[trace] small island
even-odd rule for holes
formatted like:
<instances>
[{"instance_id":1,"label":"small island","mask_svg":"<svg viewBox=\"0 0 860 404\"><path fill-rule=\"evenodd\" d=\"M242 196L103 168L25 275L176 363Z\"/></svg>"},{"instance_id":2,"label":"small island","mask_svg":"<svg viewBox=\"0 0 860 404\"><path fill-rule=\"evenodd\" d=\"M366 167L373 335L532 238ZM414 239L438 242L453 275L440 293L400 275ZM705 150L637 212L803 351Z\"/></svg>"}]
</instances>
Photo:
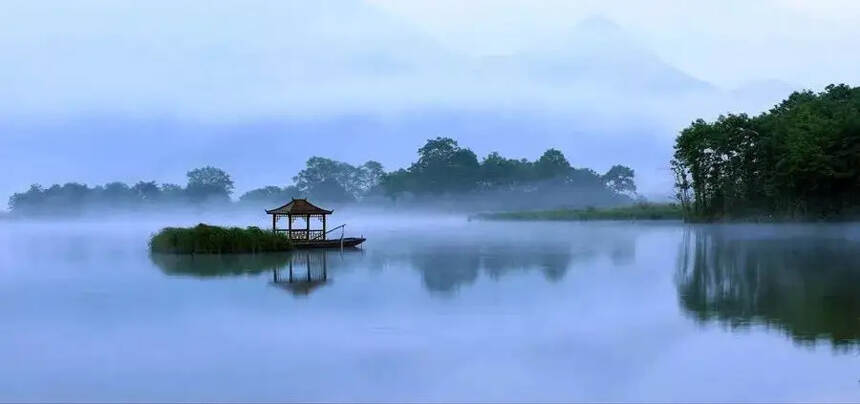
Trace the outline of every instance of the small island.
<instances>
[{"instance_id":1,"label":"small island","mask_svg":"<svg viewBox=\"0 0 860 404\"><path fill-rule=\"evenodd\" d=\"M265 231L257 227L248 227L244 229L237 227L228 228L208 225L202 223L190 228L167 227L153 235L149 243L150 251L154 253L183 254L216 254L280 252L292 250L293 246L289 238L282 234Z\"/></svg>"},{"instance_id":2,"label":"small island","mask_svg":"<svg viewBox=\"0 0 860 404\"><path fill-rule=\"evenodd\" d=\"M365 237L343 237L344 224L329 230L326 229L326 216L334 212L319 207L304 199L293 198L290 202L274 209L265 210L272 218L272 230L268 232L256 227L250 227L243 229L236 227L227 228L202 224L189 228L168 227L153 235L149 243L151 253L186 254L230 254L280 252L295 249L348 247L352 249L365 241ZM327 238L328 233L341 228L341 237L333 239ZM311 222L315 217L322 225L322 229L312 229ZM287 229L277 227L278 220L284 218L287 222ZM294 227L293 223L297 220L304 223L302 227Z\"/></svg>"}]
</instances>

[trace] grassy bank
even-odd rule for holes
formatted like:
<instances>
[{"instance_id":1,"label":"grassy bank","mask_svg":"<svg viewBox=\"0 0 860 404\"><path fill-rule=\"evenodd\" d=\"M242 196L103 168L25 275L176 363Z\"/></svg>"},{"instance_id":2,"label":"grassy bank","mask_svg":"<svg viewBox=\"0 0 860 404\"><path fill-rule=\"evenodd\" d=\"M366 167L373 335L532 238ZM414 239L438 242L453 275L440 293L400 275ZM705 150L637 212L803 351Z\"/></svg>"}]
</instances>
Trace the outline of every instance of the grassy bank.
<instances>
[{"instance_id":1,"label":"grassy bank","mask_svg":"<svg viewBox=\"0 0 860 404\"><path fill-rule=\"evenodd\" d=\"M683 219L683 213L680 206L672 203L664 204L641 203L636 205L601 209L594 208L578 209L565 209L538 211L505 212L497 213L480 214L476 218L487 220L512 220L535 221L543 220L552 221L619 220L678 220Z\"/></svg>"},{"instance_id":2,"label":"grassy bank","mask_svg":"<svg viewBox=\"0 0 860 404\"><path fill-rule=\"evenodd\" d=\"M290 241L284 236L274 234L256 227L250 227L243 229L236 227L228 228L200 224L191 228L164 228L152 237L149 243L150 251L154 253L189 254L255 253L267 252L286 251L292 248Z\"/></svg>"}]
</instances>

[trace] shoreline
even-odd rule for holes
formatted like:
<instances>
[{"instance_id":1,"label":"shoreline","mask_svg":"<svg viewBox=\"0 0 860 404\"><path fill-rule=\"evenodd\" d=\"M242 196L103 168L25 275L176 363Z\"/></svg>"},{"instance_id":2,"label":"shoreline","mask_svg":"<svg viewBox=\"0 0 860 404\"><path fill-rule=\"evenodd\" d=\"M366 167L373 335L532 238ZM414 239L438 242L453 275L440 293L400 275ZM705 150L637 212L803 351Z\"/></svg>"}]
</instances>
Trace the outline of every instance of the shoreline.
<instances>
[{"instance_id":1,"label":"shoreline","mask_svg":"<svg viewBox=\"0 0 860 404\"><path fill-rule=\"evenodd\" d=\"M663 204L641 203L635 205L607 208L563 209L485 213L470 216L470 219L497 221L563 221L628 220L685 220L680 206L673 204Z\"/></svg>"}]
</instances>

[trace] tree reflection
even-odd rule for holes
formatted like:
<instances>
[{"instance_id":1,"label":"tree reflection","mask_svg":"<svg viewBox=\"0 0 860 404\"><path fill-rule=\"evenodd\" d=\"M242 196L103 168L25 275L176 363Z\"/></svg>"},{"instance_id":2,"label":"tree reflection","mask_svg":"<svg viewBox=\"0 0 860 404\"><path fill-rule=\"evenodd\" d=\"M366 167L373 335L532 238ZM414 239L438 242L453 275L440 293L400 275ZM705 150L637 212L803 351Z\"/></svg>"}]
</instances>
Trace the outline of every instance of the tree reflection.
<instances>
[{"instance_id":1,"label":"tree reflection","mask_svg":"<svg viewBox=\"0 0 860 404\"><path fill-rule=\"evenodd\" d=\"M277 268L287 265L290 260L291 253L241 254L196 254L192 255L176 254L158 254L152 253L150 257L153 263L157 266L166 274L176 276L189 276L202 278L258 274L267 271L271 271Z\"/></svg>"},{"instance_id":2,"label":"tree reflection","mask_svg":"<svg viewBox=\"0 0 860 404\"><path fill-rule=\"evenodd\" d=\"M860 281L860 242L843 238L810 236L757 239L748 237L742 238L719 228L699 228L685 235L677 271L678 292L682 307L700 321L717 321L733 328L762 324L782 330L797 342L813 344L818 340L829 340L833 346L855 346L860 340L860 294L856 293Z\"/></svg>"},{"instance_id":3,"label":"tree reflection","mask_svg":"<svg viewBox=\"0 0 860 404\"><path fill-rule=\"evenodd\" d=\"M473 283L479 276L480 256L469 248L448 247L443 251L433 249L423 252L412 254L411 259L412 266L422 274L423 285L430 291L447 292L455 290L460 285Z\"/></svg>"},{"instance_id":4,"label":"tree reflection","mask_svg":"<svg viewBox=\"0 0 860 404\"><path fill-rule=\"evenodd\" d=\"M631 237L621 241L617 240L610 245L599 243L574 243L557 240L525 240L521 243L503 242L489 242L477 243L473 240L464 247L459 247L448 245L425 245L420 252L409 254L410 264L422 274L422 280L426 289L435 292L449 293L464 285L473 284L483 271L490 279L498 280L512 273L538 271L550 282L558 282L564 278L572 264L586 262L596 259L604 252L616 264L620 261L632 261L635 254L635 240Z\"/></svg>"}]
</instances>

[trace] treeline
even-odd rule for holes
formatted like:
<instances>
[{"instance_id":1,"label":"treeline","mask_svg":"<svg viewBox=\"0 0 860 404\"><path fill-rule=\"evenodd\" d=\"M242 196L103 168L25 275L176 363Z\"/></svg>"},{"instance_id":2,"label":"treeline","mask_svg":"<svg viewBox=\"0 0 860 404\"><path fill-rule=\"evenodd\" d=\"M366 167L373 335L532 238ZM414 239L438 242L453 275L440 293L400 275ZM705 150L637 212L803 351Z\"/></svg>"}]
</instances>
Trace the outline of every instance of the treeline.
<instances>
[{"instance_id":1,"label":"treeline","mask_svg":"<svg viewBox=\"0 0 860 404\"><path fill-rule=\"evenodd\" d=\"M432 201L442 198L485 202L471 207L495 203L508 209L523 208L498 197L505 196L520 200L527 207L578 206L620 203L630 201L636 190L633 170L619 164L602 174L586 168L574 168L560 151L551 148L534 161L510 159L493 152L479 162L475 153L449 138L430 139L418 152L418 160L406 168L387 173L379 162L370 161L358 166L321 157L311 157L303 169L292 178L294 184L283 186L267 186L246 192L238 198L239 205L272 207L286 202L295 197L306 197L320 202L343 203L366 201ZM79 213L90 207L118 209L141 209L174 205L209 206L230 204L234 185L229 173L214 167L204 167L188 171L186 186L142 181L132 185L117 182L91 187L76 182L46 187L32 185L28 191L14 194L8 201L11 214L27 216Z\"/></svg>"},{"instance_id":2,"label":"treeline","mask_svg":"<svg viewBox=\"0 0 860 404\"><path fill-rule=\"evenodd\" d=\"M428 141L418 152L419 159L408 168L397 170L382 178L382 187L387 196L395 197L406 194L423 195L431 194L462 193L477 191L534 191L538 188L558 190L565 188L588 189L621 193L635 193L634 170L618 164L602 175L588 168L573 168L560 150L550 149L534 161L510 159L493 152L480 161L470 149L461 147L451 138L437 138Z\"/></svg>"},{"instance_id":3,"label":"treeline","mask_svg":"<svg viewBox=\"0 0 860 404\"><path fill-rule=\"evenodd\" d=\"M359 166L354 166L347 163L320 157L311 157L306 163L306 167L293 177L294 184L282 187L274 186L268 186L252 190L240 196L239 202L249 204L256 204L260 203L273 204L284 203L294 197L306 197L319 201L339 203L355 202L374 195L381 195L380 184L386 174L381 164L375 161L369 161Z\"/></svg>"},{"instance_id":4,"label":"treeline","mask_svg":"<svg viewBox=\"0 0 860 404\"><path fill-rule=\"evenodd\" d=\"M187 183L185 187L175 184L167 183L159 184L154 181L141 181L131 185L121 182L113 182L92 187L79 183L72 182L61 185L56 184L46 188L35 183L27 191L13 194L9 200L9 209L13 215L34 216L79 214L89 207L110 210L126 210L138 208L193 204L200 205L213 205L229 203L234 184L229 175L221 169L210 167L202 167L187 172Z\"/></svg>"},{"instance_id":5,"label":"treeline","mask_svg":"<svg viewBox=\"0 0 860 404\"><path fill-rule=\"evenodd\" d=\"M677 196L689 218L697 220L716 220L738 218L793 219L837 218L857 215L860 211L860 88L843 85L829 85L822 93L796 92L769 111L753 117L744 114L721 116L714 122L696 120L677 137L672 165L676 181Z\"/></svg>"},{"instance_id":6,"label":"treeline","mask_svg":"<svg viewBox=\"0 0 860 404\"><path fill-rule=\"evenodd\" d=\"M240 197L240 202L278 202L299 196L321 201L346 202L383 198L394 201L431 202L446 198L469 202L470 207L496 205L510 209L515 208L568 205L575 206L629 202L636 191L634 169L617 164L602 175L588 168L574 168L560 150L550 149L534 161L506 158L494 151L480 161L474 152L457 144L456 140L440 137L428 141L418 151L418 160L406 168L386 173L378 162L370 161L357 167L341 162L319 157L309 159L305 168L294 177L295 185L283 187L270 186L250 191Z\"/></svg>"}]
</instances>

